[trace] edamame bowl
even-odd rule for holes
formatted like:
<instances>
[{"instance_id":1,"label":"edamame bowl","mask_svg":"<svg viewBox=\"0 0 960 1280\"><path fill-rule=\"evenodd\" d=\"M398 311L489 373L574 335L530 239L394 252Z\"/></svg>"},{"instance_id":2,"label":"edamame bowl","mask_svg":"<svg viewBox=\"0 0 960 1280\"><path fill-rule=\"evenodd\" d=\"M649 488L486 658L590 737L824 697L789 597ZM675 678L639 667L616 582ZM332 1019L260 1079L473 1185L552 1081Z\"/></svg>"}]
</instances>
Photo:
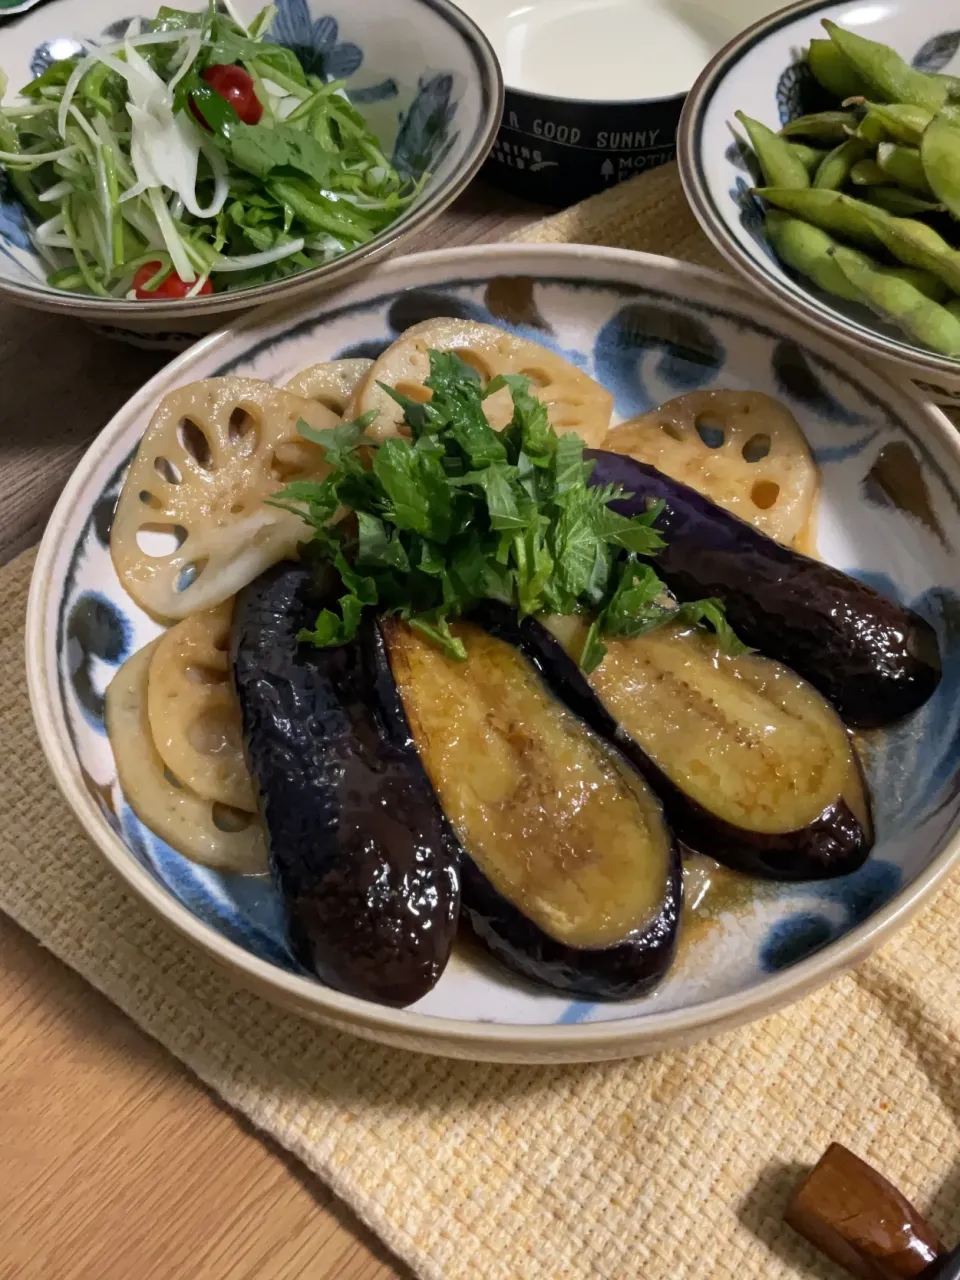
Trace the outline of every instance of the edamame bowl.
<instances>
[{"instance_id":1,"label":"edamame bowl","mask_svg":"<svg viewBox=\"0 0 960 1280\"><path fill-rule=\"evenodd\" d=\"M807 0L748 29L709 65L689 98L681 128L679 154L684 187L701 225L727 259L767 292L836 337L895 364L942 402L960 404L960 109L960 4L954 18L942 8L921 12L899 3L879 8Z\"/></svg>"}]
</instances>

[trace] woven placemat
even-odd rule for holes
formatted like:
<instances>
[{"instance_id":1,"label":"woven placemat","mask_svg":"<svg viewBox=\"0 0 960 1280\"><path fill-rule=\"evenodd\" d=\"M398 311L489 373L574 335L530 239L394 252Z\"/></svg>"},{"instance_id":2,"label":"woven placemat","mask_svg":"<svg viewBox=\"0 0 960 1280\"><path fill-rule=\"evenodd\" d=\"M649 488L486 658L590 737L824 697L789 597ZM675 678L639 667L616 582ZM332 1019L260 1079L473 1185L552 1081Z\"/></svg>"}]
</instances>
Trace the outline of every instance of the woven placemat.
<instances>
[{"instance_id":1,"label":"woven placemat","mask_svg":"<svg viewBox=\"0 0 960 1280\"><path fill-rule=\"evenodd\" d=\"M557 1280L561 1277L662 1280L696 1277L833 1277L840 1275L781 1224L782 1207L800 1167L816 1160L831 1140L843 1141L876 1164L925 1210L945 1240L960 1238L960 882L956 877L919 919L865 965L784 1013L683 1052L611 1065L549 1068L504 1067L416 1058L308 1024L239 989L128 897L52 788L31 721L23 675L22 631L32 552L0 571L0 813L4 814L0 906L157 1038L228 1102L318 1173L419 1276L437 1279ZM654 173L536 226L524 239L595 241L714 261L684 205L673 167Z\"/></svg>"}]
</instances>

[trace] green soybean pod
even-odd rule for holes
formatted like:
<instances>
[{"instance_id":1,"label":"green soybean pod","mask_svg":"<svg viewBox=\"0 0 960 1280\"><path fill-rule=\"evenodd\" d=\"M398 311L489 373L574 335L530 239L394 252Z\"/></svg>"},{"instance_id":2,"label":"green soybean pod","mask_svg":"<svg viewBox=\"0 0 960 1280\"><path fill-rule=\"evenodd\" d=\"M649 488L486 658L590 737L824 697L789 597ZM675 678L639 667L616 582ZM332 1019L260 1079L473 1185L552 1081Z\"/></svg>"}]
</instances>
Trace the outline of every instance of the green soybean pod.
<instances>
[{"instance_id":1,"label":"green soybean pod","mask_svg":"<svg viewBox=\"0 0 960 1280\"><path fill-rule=\"evenodd\" d=\"M941 279L955 292L960 294L960 253L932 228L915 219L894 217L873 205L841 197L846 201L859 207L857 211L885 248L903 264L928 270Z\"/></svg>"},{"instance_id":2,"label":"green soybean pod","mask_svg":"<svg viewBox=\"0 0 960 1280\"><path fill-rule=\"evenodd\" d=\"M867 187L859 193L863 199L896 216L911 218L928 214L945 212L945 205L922 197L893 185Z\"/></svg>"},{"instance_id":3,"label":"green soybean pod","mask_svg":"<svg viewBox=\"0 0 960 1280\"><path fill-rule=\"evenodd\" d=\"M868 111L859 124L857 131L857 136L874 146L887 139L888 135L886 129L881 120L874 111Z\"/></svg>"},{"instance_id":4,"label":"green soybean pod","mask_svg":"<svg viewBox=\"0 0 960 1280\"><path fill-rule=\"evenodd\" d=\"M830 39L811 39L806 60L814 77L822 86L841 100L855 96L866 95L867 86L850 61Z\"/></svg>"},{"instance_id":5,"label":"green soybean pod","mask_svg":"<svg viewBox=\"0 0 960 1280\"><path fill-rule=\"evenodd\" d=\"M777 187L806 188L810 183L810 176L804 164L793 152L788 142L765 125L738 111L736 117L743 127L753 148L766 182Z\"/></svg>"},{"instance_id":6,"label":"green soybean pod","mask_svg":"<svg viewBox=\"0 0 960 1280\"><path fill-rule=\"evenodd\" d=\"M928 297L937 302L943 303L952 295L949 287L941 280L927 271L917 268L902 266L893 267L877 265L877 269L892 277L906 281Z\"/></svg>"},{"instance_id":7,"label":"green soybean pod","mask_svg":"<svg viewBox=\"0 0 960 1280\"><path fill-rule=\"evenodd\" d=\"M907 103L876 104L868 101L863 104L869 117L875 120L883 129L885 134L892 140L918 146L925 130L933 118L934 112L924 107Z\"/></svg>"},{"instance_id":8,"label":"green soybean pod","mask_svg":"<svg viewBox=\"0 0 960 1280\"><path fill-rule=\"evenodd\" d=\"M801 142L789 141L788 145L792 153L801 161L811 178L815 175L820 165L829 153L829 149L817 148Z\"/></svg>"},{"instance_id":9,"label":"green soybean pod","mask_svg":"<svg viewBox=\"0 0 960 1280\"><path fill-rule=\"evenodd\" d=\"M960 298L954 297L945 303L945 309L957 318L960 319Z\"/></svg>"},{"instance_id":10,"label":"green soybean pod","mask_svg":"<svg viewBox=\"0 0 960 1280\"><path fill-rule=\"evenodd\" d=\"M769 203L842 239L849 240L868 249L883 249L883 242L859 207L859 202L839 192L814 188L803 190L784 188L762 188L755 193ZM867 205L873 214L880 212Z\"/></svg>"},{"instance_id":11,"label":"green soybean pod","mask_svg":"<svg viewBox=\"0 0 960 1280\"><path fill-rule=\"evenodd\" d=\"M874 159L866 158L854 164L851 168L849 176L853 184L858 186L875 185L882 185L886 182L894 181L889 175L885 174Z\"/></svg>"},{"instance_id":12,"label":"green soybean pod","mask_svg":"<svg viewBox=\"0 0 960 1280\"><path fill-rule=\"evenodd\" d=\"M876 90L876 96L888 103L911 103L936 112L947 97L947 84L914 69L895 51L884 45L842 28L828 19L823 19L822 24L833 42L847 58L866 82Z\"/></svg>"},{"instance_id":13,"label":"green soybean pod","mask_svg":"<svg viewBox=\"0 0 960 1280\"><path fill-rule=\"evenodd\" d=\"M852 254L842 246L836 246L831 252L834 261L868 306L879 315L895 324L921 344L941 354L952 356L960 355L960 320L945 307L932 300L906 280L874 269L862 261L862 255Z\"/></svg>"},{"instance_id":14,"label":"green soybean pod","mask_svg":"<svg viewBox=\"0 0 960 1280\"><path fill-rule=\"evenodd\" d=\"M941 113L936 116L925 133L920 150L923 171L933 193L955 217L960 217L960 127L948 113Z\"/></svg>"},{"instance_id":15,"label":"green soybean pod","mask_svg":"<svg viewBox=\"0 0 960 1280\"><path fill-rule=\"evenodd\" d=\"M887 142L878 146L876 163L881 172L900 186L919 195L932 199L935 194L928 182L919 149L902 144Z\"/></svg>"},{"instance_id":16,"label":"green soybean pod","mask_svg":"<svg viewBox=\"0 0 960 1280\"><path fill-rule=\"evenodd\" d=\"M852 301L860 301L859 294L828 253L837 243L828 233L809 223L778 210L770 210L767 215L766 228L770 243L778 259L783 263L812 281L827 293Z\"/></svg>"},{"instance_id":17,"label":"green soybean pod","mask_svg":"<svg viewBox=\"0 0 960 1280\"><path fill-rule=\"evenodd\" d=\"M817 189L838 190L844 186L855 165L865 157L869 144L859 137L851 137L830 151L816 171L812 185Z\"/></svg>"},{"instance_id":18,"label":"green soybean pod","mask_svg":"<svg viewBox=\"0 0 960 1280\"><path fill-rule=\"evenodd\" d=\"M843 141L851 134L856 132L859 120L858 116L854 111L831 110L806 115L791 121L782 127L780 136L792 139L799 138L814 142L830 143L835 145Z\"/></svg>"}]
</instances>

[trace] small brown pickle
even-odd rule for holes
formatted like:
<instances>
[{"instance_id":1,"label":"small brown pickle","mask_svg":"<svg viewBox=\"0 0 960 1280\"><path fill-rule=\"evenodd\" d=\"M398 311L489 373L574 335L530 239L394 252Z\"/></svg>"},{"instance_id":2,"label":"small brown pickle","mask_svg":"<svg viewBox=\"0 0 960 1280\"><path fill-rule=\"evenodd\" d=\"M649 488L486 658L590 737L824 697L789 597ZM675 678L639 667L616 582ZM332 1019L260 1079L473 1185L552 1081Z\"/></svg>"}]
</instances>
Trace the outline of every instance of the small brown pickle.
<instances>
[{"instance_id":1,"label":"small brown pickle","mask_svg":"<svg viewBox=\"0 0 960 1280\"><path fill-rule=\"evenodd\" d=\"M834 1261L862 1280L903 1280L923 1274L941 1251L936 1236L920 1214L888 1180L841 1144L833 1143L796 1191L784 1215L788 1224Z\"/></svg>"}]
</instances>

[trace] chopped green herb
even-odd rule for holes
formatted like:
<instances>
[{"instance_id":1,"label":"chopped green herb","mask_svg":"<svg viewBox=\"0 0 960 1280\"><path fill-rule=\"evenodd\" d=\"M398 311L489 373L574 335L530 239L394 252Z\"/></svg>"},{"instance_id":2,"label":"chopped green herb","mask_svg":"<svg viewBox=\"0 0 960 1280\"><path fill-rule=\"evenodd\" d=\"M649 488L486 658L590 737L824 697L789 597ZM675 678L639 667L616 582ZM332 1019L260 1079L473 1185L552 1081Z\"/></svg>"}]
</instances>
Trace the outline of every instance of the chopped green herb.
<instances>
[{"instance_id":1,"label":"chopped green herb","mask_svg":"<svg viewBox=\"0 0 960 1280\"><path fill-rule=\"evenodd\" d=\"M580 665L591 671L605 656L604 636L635 636L673 619L712 626L726 652L744 652L716 599L678 605L645 557L652 557L665 544L654 526L663 504L628 519L609 506L623 493L615 487L591 487L581 439L572 433L558 437L547 420L546 407L530 393L527 378L515 374L494 379L485 389L477 372L453 353L430 351L429 400L423 404L382 386L403 408L410 435L375 444L366 434L372 415L321 432L299 424L305 438L324 446L332 472L324 481L295 480L273 498L274 505L301 513L313 530L310 552L333 564L343 586L338 613L327 608L302 638L322 647L344 643L355 634L364 608L370 605L401 616L454 659L467 656L448 624L488 597L514 605L520 614L593 614ZM499 434L490 427L483 412L483 399L506 385L515 406L511 422ZM355 522L329 523L341 506L354 512Z\"/></svg>"}]
</instances>

